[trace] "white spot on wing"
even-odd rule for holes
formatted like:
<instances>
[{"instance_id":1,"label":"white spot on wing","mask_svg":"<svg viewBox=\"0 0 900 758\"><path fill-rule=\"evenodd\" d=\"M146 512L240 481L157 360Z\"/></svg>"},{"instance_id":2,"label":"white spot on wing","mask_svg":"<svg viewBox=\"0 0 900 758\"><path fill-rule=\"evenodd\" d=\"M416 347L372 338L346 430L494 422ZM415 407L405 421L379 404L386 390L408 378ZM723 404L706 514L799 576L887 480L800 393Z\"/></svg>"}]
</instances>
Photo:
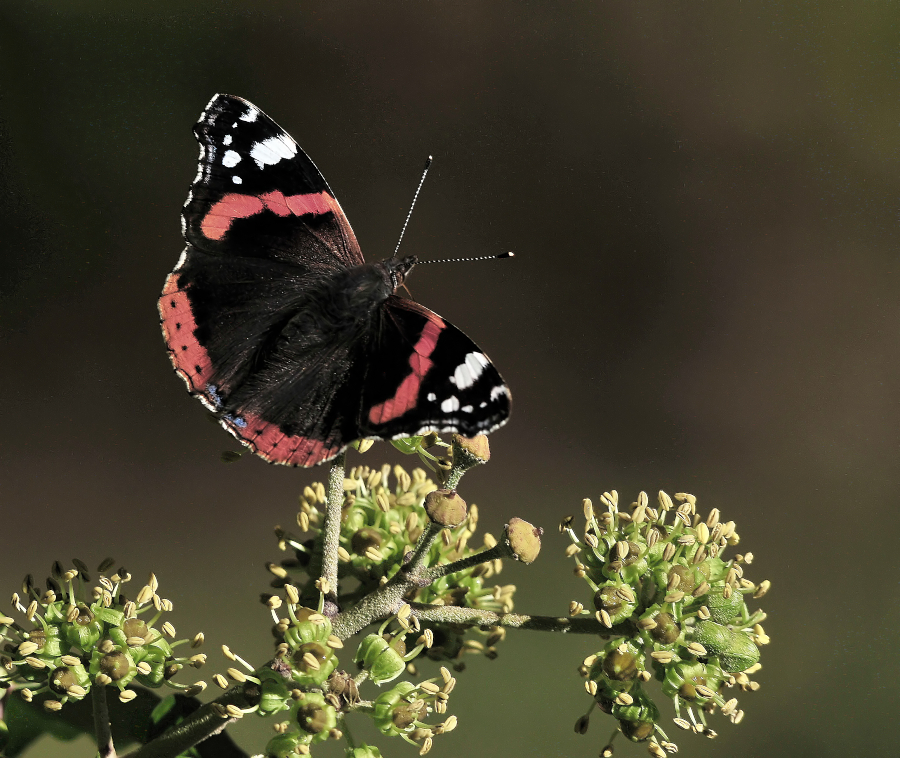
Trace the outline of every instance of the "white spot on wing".
<instances>
[{"instance_id":1,"label":"white spot on wing","mask_svg":"<svg viewBox=\"0 0 900 758\"><path fill-rule=\"evenodd\" d=\"M436 394L434 393L429 393L427 396L427 400L432 402L436 400Z\"/></svg>"},{"instance_id":2,"label":"white spot on wing","mask_svg":"<svg viewBox=\"0 0 900 758\"><path fill-rule=\"evenodd\" d=\"M239 163L241 159L240 154L233 150L229 150L225 152L223 157L222 162L224 166L229 168L233 167Z\"/></svg>"},{"instance_id":3,"label":"white spot on wing","mask_svg":"<svg viewBox=\"0 0 900 758\"><path fill-rule=\"evenodd\" d=\"M481 352L472 352L467 354L463 362L457 367L451 380L455 385L461 389L465 389L472 386L477 380L482 373L484 369L489 363L486 357Z\"/></svg>"},{"instance_id":4,"label":"white spot on wing","mask_svg":"<svg viewBox=\"0 0 900 758\"><path fill-rule=\"evenodd\" d=\"M251 106L246 112L240 116L240 120L247 122L255 122L260 112L256 108Z\"/></svg>"},{"instance_id":5,"label":"white spot on wing","mask_svg":"<svg viewBox=\"0 0 900 758\"><path fill-rule=\"evenodd\" d=\"M442 411L446 413L450 413L459 410L459 400L455 396L451 396L451 397L443 401L440 406Z\"/></svg>"},{"instance_id":6,"label":"white spot on wing","mask_svg":"<svg viewBox=\"0 0 900 758\"><path fill-rule=\"evenodd\" d=\"M508 396L508 391L505 386L502 385L492 388L490 395L490 399L493 401L504 395Z\"/></svg>"},{"instance_id":7,"label":"white spot on wing","mask_svg":"<svg viewBox=\"0 0 900 758\"><path fill-rule=\"evenodd\" d=\"M297 146L287 134L282 134L254 144L250 151L251 156L261 169L266 165L273 165L284 159L291 159L297 152Z\"/></svg>"},{"instance_id":8,"label":"white spot on wing","mask_svg":"<svg viewBox=\"0 0 900 758\"><path fill-rule=\"evenodd\" d=\"M232 136L230 135L226 135L223 139L223 143L226 147L232 143Z\"/></svg>"},{"instance_id":9,"label":"white spot on wing","mask_svg":"<svg viewBox=\"0 0 900 758\"><path fill-rule=\"evenodd\" d=\"M461 408L461 411L465 413L470 413L474 410L472 405L466 405Z\"/></svg>"},{"instance_id":10,"label":"white spot on wing","mask_svg":"<svg viewBox=\"0 0 900 758\"><path fill-rule=\"evenodd\" d=\"M243 183L241 177L235 175L233 176L232 177L232 182L235 184L239 184Z\"/></svg>"}]
</instances>

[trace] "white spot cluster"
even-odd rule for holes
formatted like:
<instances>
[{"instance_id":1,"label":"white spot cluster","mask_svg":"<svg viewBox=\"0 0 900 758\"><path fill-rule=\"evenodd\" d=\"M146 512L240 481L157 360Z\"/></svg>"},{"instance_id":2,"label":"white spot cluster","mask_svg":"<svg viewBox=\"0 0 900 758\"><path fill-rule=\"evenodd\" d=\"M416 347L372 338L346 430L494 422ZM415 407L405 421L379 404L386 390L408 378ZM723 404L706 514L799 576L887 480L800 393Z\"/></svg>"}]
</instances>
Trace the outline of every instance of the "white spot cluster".
<instances>
[{"instance_id":1,"label":"white spot cluster","mask_svg":"<svg viewBox=\"0 0 900 758\"><path fill-rule=\"evenodd\" d=\"M290 159L296 155L298 148L296 144L288 135L284 133L253 144L249 154L261 169L266 165L273 165L284 159Z\"/></svg>"},{"instance_id":2,"label":"white spot cluster","mask_svg":"<svg viewBox=\"0 0 900 758\"><path fill-rule=\"evenodd\" d=\"M460 389L466 389L474 385L483 372L485 367L489 365L489 362L484 354L477 352L472 352L467 354L463 362L455 370L453 375L450 380Z\"/></svg>"}]
</instances>

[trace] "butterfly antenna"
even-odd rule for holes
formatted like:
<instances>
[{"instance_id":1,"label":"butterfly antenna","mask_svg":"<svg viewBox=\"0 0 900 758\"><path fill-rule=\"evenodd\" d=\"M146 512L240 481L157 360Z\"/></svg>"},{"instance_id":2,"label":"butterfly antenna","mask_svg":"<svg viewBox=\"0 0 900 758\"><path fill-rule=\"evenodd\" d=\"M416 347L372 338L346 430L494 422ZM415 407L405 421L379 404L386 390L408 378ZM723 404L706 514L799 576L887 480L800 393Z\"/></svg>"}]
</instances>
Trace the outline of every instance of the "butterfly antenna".
<instances>
[{"instance_id":1,"label":"butterfly antenna","mask_svg":"<svg viewBox=\"0 0 900 758\"><path fill-rule=\"evenodd\" d=\"M462 262L501 259L514 257L514 253L510 251L494 255L461 258L449 259L442 259L422 260L418 261L418 265L429 263L439 263Z\"/></svg>"},{"instance_id":2,"label":"butterfly antenna","mask_svg":"<svg viewBox=\"0 0 900 758\"><path fill-rule=\"evenodd\" d=\"M425 166L408 213L403 225L400 235L392 257L396 258L401 243L417 199L424 182L429 169L433 160L432 156L428 156Z\"/></svg>"}]
</instances>

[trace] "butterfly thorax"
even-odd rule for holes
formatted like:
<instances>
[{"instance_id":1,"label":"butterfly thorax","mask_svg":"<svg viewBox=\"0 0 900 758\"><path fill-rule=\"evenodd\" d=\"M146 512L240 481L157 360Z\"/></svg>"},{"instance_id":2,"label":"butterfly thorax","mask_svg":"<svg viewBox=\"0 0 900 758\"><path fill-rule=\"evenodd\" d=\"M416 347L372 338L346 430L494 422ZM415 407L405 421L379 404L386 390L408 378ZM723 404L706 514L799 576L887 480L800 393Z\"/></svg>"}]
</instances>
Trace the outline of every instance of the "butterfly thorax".
<instances>
[{"instance_id":1,"label":"butterfly thorax","mask_svg":"<svg viewBox=\"0 0 900 758\"><path fill-rule=\"evenodd\" d=\"M348 337L353 333L369 328L371 318L388 298L400 287L417 260L413 255L402 259L390 258L380 262L363 264L340 269L321 279L309 288L303 301L293 317L277 331L279 342L290 341L319 341L323 338L330 339L334 336Z\"/></svg>"}]
</instances>

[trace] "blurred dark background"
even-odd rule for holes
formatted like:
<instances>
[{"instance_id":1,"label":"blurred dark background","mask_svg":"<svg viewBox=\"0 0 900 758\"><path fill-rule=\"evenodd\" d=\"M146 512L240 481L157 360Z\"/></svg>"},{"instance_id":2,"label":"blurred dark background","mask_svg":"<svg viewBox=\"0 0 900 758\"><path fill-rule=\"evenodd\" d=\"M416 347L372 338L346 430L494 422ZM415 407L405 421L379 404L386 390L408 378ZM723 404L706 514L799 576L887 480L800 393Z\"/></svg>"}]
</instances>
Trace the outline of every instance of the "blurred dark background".
<instances>
[{"instance_id":1,"label":"blurred dark background","mask_svg":"<svg viewBox=\"0 0 900 758\"><path fill-rule=\"evenodd\" d=\"M669 729L684 754L695 756L895 756L898 672L898 396L900 120L896 42L900 9L895 3L733 2L235 2L175 3L25 2L0 8L2 299L0 596L13 592L28 571L43 577L54 560L118 558L141 582L152 569L175 604L174 624L183 637L205 630L211 655L207 676L224 669L223 642L258 664L270 653L267 614L257 600L268 581L263 562L279 558L271 528L294 523L297 492L326 473L273 467L250 457L226 466L217 457L237 443L206 420L168 364L157 321L156 299L182 248L178 216L195 171L198 149L190 129L214 92L247 97L283 125L315 160L340 198L370 261L391 254L426 154L436 158L404 242L405 253L438 258L516 251L514 261L419 268L409 282L414 296L467 331L490 355L513 389L511 422L491 437L494 461L465 479L463 495L481 506L481 527L495 533L515 514L547 528L542 558L532 567L508 566L500 580L517 583L520 611L563 615L570 599L589 600L587 586L573 578L556 523L611 487L628 503L642 490L688 491L738 524L742 550L755 553L750 579L772 579L760 691L740 698L747 717L739 727L714 719L715 742ZM461 728L436 742L434 755L594 756L613 726L598 714L585 738L571 731L588 702L574 668L597 644L591 639L513 634L495 662L472 657L450 704ZM257 720L233 730L248 750L262 750L270 724ZM366 455L371 464L401 459L383 443ZM95 749L84 739L65 748L65 755L90 757ZM394 739L383 746L386 755L416 755ZM619 744L617 755L645 755L643 748ZM49 742L33 755L60 755Z\"/></svg>"}]
</instances>

